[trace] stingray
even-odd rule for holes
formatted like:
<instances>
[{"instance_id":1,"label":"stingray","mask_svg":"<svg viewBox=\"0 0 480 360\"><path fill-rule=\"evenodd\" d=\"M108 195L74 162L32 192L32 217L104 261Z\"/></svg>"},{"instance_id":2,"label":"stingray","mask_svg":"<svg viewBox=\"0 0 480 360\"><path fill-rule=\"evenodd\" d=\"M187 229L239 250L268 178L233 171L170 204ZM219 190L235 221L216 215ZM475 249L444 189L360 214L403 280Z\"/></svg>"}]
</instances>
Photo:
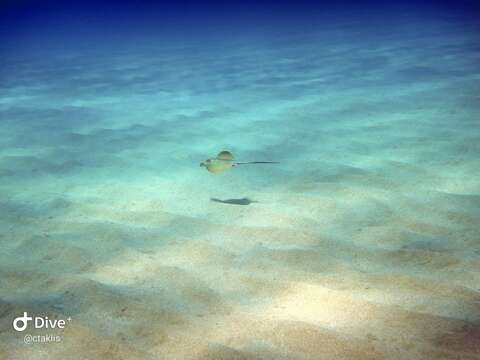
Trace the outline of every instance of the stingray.
<instances>
[{"instance_id":1,"label":"stingray","mask_svg":"<svg viewBox=\"0 0 480 360\"><path fill-rule=\"evenodd\" d=\"M206 167L207 170L212 173L220 173L237 166L237 165L256 164L277 164L280 162L266 161L262 161L240 162L236 162L231 152L227 151L222 151L214 158L208 159L201 163L200 164L201 167Z\"/></svg>"}]
</instances>

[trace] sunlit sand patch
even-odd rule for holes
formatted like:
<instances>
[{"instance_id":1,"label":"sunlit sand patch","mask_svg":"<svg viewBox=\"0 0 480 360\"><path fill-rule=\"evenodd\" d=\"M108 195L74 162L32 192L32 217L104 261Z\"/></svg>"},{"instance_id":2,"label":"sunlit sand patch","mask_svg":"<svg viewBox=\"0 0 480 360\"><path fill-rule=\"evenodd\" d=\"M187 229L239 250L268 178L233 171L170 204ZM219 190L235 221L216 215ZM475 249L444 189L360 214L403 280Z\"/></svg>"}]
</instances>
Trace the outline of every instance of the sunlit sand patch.
<instances>
[{"instance_id":1,"label":"sunlit sand patch","mask_svg":"<svg viewBox=\"0 0 480 360\"><path fill-rule=\"evenodd\" d=\"M296 284L284 295L264 307L259 307L258 312L270 319L285 319L313 323L318 326L349 334L355 338L368 338L381 339L385 344L389 343L389 353L397 346L415 347L420 352L427 352L437 345L433 343L435 336L444 333L449 333L451 326L457 326L463 322L445 318L419 314L402 310L398 306L390 307L362 301L345 291L338 291L307 284ZM388 322L389 328L383 327L384 321ZM422 342L415 341L421 338ZM450 351L446 347L444 351Z\"/></svg>"},{"instance_id":2,"label":"sunlit sand patch","mask_svg":"<svg viewBox=\"0 0 480 360\"><path fill-rule=\"evenodd\" d=\"M89 276L90 278L107 284L116 285L133 285L139 283L144 283L150 279L157 270L161 268L161 266L152 254L146 254L130 249L125 249L120 256L112 259L109 264L102 265L93 270Z\"/></svg>"},{"instance_id":3,"label":"sunlit sand patch","mask_svg":"<svg viewBox=\"0 0 480 360\"><path fill-rule=\"evenodd\" d=\"M260 354L264 354L266 359L302 359L315 358L320 354L338 359L352 360L360 358L377 359L385 359L384 355L366 342L362 343L355 338L299 321L270 319L262 315L251 313L238 313L232 316L212 319L210 326L202 325L202 333L198 324L191 327L188 337L175 338L171 350L186 359L214 359L235 355L242 359L258 359ZM159 349L158 354L167 359L174 359L175 355L163 349Z\"/></svg>"},{"instance_id":4,"label":"sunlit sand patch","mask_svg":"<svg viewBox=\"0 0 480 360\"><path fill-rule=\"evenodd\" d=\"M448 279L441 281L431 279L419 278L414 275L410 275L397 273L381 272L362 273L350 271L345 271L342 276L335 274L328 274L321 277L315 282L333 290L347 291L354 299L371 303L389 305L399 307L405 310L468 321L473 313L478 312L480 295L476 290L470 289L463 284L454 282Z\"/></svg>"},{"instance_id":5,"label":"sunlit sand patch","mask_svg":"<svg viewBox=\"0 0 480 360\"><path fill-rule=\"evenodd\" d=\"M228 268L232 263L234 256L228 249L213 244L207 241L201 240L180 241L180 240L167 245L157 250L159 260L162 264L189 268L194 270L196 266L209 265L216 267L223 267Z\"/></svg>"}]
</instances>

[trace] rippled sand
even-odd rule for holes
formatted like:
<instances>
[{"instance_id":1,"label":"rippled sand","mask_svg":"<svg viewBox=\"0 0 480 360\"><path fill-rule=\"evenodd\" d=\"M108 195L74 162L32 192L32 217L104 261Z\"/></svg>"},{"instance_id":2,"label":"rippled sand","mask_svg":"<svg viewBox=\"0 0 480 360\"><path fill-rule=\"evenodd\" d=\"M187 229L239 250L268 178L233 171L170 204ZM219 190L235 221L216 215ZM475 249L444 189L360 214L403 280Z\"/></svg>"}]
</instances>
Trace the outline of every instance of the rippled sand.
<instances>
[{"instance_id":1,"label":"rippled sand","mask_svg":"<svg viewBox=\"0 0 480 360\"><path fill-rule=\"evenodd\" d=\"M0 109L0 359L365 359L480 359L480 141L478 88L480 52L471 28L456 28L447 21L424 25L424 35L405 33L411 23L400 24L393 34L363 34L338 29L265 44L245 44L206 50L187 48L163 57L140 52L109 54L115 61L76 55L68 63L56 58L37 64L27 62L15 63L15 77L4 76ZM23 334L12 331L12 320L24 312L60 319L73 318L64 330L28 330L31 335L60 334L61 343L23 345ZM232 150L239 160L276 160L282 164L240 167L216 177L197 165L223 148ZM368 35L371 47L363 48L357 41ZM248 205L235 204L236 198L253 200Z\"/></svg>"}]
</instances>

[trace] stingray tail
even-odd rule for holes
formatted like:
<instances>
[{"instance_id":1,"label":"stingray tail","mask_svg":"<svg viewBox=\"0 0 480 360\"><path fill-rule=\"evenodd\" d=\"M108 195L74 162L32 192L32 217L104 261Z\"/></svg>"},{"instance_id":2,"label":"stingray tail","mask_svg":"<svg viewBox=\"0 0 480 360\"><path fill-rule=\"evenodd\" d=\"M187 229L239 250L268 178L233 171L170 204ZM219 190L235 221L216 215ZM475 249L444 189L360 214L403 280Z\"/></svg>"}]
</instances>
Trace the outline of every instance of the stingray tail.
<instances>
[{"instance_id":1,"label":"stingray tail","mask_svg":"<svg viewBox=\"0 0 480 360\"><path fill-rule=\"evenodd\" d=\"M265 161L254 161L252 162L236 162L235 165L254 164L279 164L279 162Z\"/></svg>"}]
</instances>

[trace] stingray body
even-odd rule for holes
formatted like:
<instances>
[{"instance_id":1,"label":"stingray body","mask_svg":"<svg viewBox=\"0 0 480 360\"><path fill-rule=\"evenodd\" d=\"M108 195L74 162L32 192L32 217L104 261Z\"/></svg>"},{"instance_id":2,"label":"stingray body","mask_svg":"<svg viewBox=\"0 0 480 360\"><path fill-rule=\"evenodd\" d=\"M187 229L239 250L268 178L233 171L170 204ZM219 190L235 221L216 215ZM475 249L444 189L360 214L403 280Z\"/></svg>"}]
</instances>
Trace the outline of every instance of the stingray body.
<instances>
[{"instance_id":1,"label":"stingray body","mask_svg":"<svg viewBox=\"0 0 480 360\"><path fill-rule=\"evenodd\" d=\"M232 168L238 165L253 164L275 164L279 162L263 161L241 162L236 162L234 158L232 153L228 151L222 151L214 158L208 159L201 163L200 164L201 167L206 167L207 170L212 173L220 173Z\"/></svg>"}]
</instances>

